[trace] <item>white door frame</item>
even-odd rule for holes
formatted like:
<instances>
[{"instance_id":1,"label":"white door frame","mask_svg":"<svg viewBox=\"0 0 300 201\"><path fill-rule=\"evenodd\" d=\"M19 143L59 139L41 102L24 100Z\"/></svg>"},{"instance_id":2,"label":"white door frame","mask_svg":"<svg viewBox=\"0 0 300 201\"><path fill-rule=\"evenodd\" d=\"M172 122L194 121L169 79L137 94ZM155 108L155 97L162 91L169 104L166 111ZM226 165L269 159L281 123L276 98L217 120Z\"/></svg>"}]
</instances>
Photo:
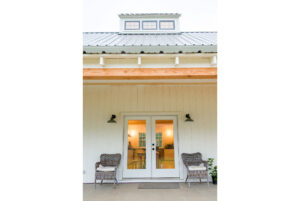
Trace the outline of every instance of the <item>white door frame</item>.
<instances>
[{"instance_id":1,"label":"white door frame","mask_svg":"<svg viewBox=\"0 0 300 201\"><path fill-rule=\"evenodd\" d=\"M123 147L123 178L148 178L169 177L179 177L180 173L179 168L179 155L178 124L178 114L171 113L173 114L150 113L152 114L138 114L123 114L124 119L123 124L123 129L124 127L123 134L124 138L123 139L124 146ZM163 119L173 120L174 138L174 155L175 169L156 169L156 152L152 152L152 143L156 144L155 121L156 119L165 120ZM146 120L146 169L127 169L127 165L128 135L128 120Z\"/></svg>"},{"instance_id":2,"label":"white door frame","mask_svg":"<svg viewBox=\"0 0 300 201\"><path fill-rule=\"evenodd\" d=\"M151 177L151 138L147 137L151 132L151 116L126 116L124 120L124 147L123 156L124 154L123 177L126 178L144 178ZM127 160L128 154L127 156L128 146L128 120L146 120L146 169L127 169Z\"/></svg>"}]
</instances>

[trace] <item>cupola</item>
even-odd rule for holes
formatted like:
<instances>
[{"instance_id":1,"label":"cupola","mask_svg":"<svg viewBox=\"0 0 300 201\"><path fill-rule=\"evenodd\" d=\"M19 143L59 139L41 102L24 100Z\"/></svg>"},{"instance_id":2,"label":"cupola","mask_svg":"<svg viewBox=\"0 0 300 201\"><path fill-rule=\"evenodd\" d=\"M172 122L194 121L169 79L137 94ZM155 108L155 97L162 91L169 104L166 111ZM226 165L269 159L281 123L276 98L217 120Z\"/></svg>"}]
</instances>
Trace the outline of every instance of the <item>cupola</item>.
<instances>
[{"instance_id":1,"label":"cupola","mask_svg":"<svg viewBox=\"0 0 300 201\"><path fill-rule=\"evenodd\" d=\"M180 14L176 13L142 13L138 14L121 14L119 15L120 19L120 33L123 34L135 34L158 33L180 33L179 20Z\"/></svg>"}]
</instances>

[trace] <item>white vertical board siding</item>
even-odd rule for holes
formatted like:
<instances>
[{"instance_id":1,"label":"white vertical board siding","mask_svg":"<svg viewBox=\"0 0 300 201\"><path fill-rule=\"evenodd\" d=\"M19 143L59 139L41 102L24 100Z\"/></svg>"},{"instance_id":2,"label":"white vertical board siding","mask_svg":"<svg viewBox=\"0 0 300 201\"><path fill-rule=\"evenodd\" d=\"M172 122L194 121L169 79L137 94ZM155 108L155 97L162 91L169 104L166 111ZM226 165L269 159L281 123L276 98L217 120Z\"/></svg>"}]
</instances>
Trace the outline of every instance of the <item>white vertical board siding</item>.
<instances>
[{"instance_id":1,"label":"white vertical board siding","mask_svg":"<svg viewBox=\"0 0 300 201\"><path fill-rule=\"evenodd\" d=\"M217 159L217 84L199 84L201 85L171 86L161 85L143 86L119 85L88 85L84 86L83 95L83 155L84 183L89 183L94 182L94 163L99 160L100 153L123 153L123 126L122 113L175 112L179 112L178 121L179 155L184 152L202 152L204 159L211 157ZM187 173L180 157L180 178L183 179ZM117 114L117 124L112 124L106 123L112 114ZM186 113L190 113L195 122L184 122ZM122 173L123 163L121 163L117 178L121 179Z\"/></svg>"}]
</instances>

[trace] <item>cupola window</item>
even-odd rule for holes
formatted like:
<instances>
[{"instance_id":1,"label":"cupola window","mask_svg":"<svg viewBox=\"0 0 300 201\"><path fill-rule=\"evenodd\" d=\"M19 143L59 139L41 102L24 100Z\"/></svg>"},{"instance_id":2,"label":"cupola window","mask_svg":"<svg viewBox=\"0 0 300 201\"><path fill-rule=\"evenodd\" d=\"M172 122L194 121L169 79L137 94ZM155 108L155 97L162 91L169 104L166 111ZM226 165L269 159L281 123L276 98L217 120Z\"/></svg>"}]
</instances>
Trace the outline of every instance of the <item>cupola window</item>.
<instances>
[{"instance_id":1,"label":"cupola window","mask_svg":"<svg viewBox=\"0 0 300 201\"><path fill-rule=\"evenodd\" d=\"M160 24L160 29L163 30L174 30L175 28L175 24L173 20L166 21L164 20L165 21L160 21L159 26Z\"/></svg>"},{"instance_id":2,"label":"cupola window","mask_svg":"<svg viewBox=\"0 0 300 201\"><path fill-rule=\"evenodd\" d=\"M140 22L138 21L126 21L125 24L125 30L139 30L140 28Z\"/></svg>"},{"instance_id":3,"label":"cupola window","mask_svg":"<svg viewBox=\"0 0 300 201\"><path fill-rule=\"evenodd\" d=\"M144 21L143 20L142 25L143 30L156 30L157 28L157 21Z\"/></svg>"},{"instance_id":4,"label":"cupola window","mask_svg":"<svg viewBox=\"0 0 300 201\"><path fill-rule=\"evenodd\" d=\"M176 13L141 13L139 14L131 13L119 14L120 20L120 34L136 34L169 33L176 33L180 34L179 20L180 14Z\"/></svg>"}]
</instances>

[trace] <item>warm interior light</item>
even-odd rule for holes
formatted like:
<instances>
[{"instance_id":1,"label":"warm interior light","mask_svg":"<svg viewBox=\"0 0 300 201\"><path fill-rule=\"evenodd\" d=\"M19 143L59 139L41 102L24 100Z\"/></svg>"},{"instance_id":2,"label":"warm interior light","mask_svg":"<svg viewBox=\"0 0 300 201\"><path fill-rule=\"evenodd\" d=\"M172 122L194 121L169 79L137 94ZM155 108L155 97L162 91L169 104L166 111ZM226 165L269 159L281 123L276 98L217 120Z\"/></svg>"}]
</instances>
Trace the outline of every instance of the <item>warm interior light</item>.
<instances>
[{"instance_id":1,"label":"warm interior light","mask_svg":"<svg viewBox=\"0 0 300 201\"><path fill-rule=\"evenodd\" d=\"M132 129L131 134L132 137L135 136L135 132L137 131L133 130Z\"/></svg>"},{"instance_id":2,"label":"warm interior light","mask_svg":"<svg viewBox=\"0 0 300 201\"><path fill-rule=\"evenodd\" d=\"M172 131L171 130L167 130L167 132L166 132L168 136L171 136L172 135Z\"/></svg>"}]
</instances>

